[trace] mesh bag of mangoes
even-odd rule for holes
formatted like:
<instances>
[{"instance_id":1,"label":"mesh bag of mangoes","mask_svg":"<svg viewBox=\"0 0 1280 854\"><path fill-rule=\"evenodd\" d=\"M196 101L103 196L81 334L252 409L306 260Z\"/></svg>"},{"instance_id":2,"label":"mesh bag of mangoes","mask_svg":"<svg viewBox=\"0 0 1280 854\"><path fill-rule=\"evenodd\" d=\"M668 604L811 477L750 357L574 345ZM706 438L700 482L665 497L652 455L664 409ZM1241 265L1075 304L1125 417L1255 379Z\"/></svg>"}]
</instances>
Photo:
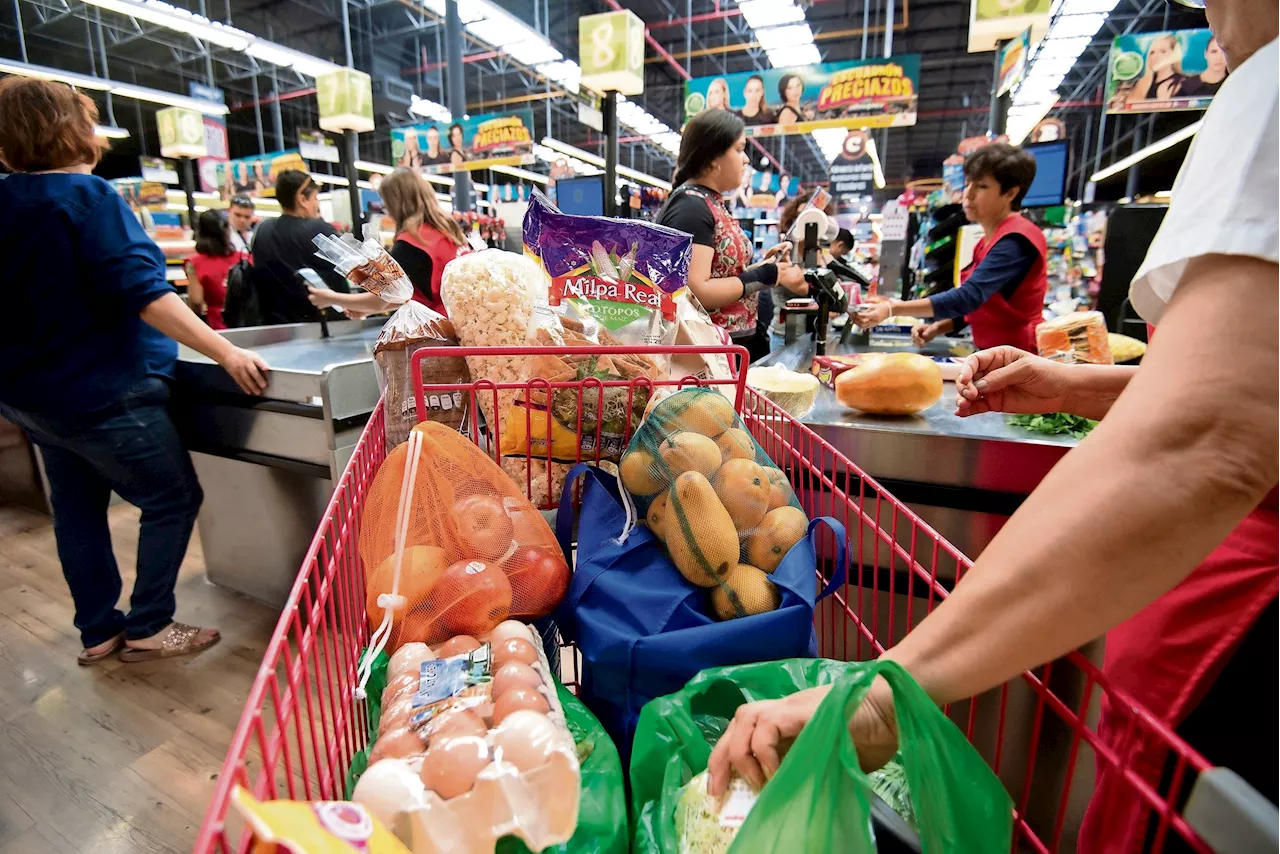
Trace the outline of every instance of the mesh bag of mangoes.
<instances>
[{"instance_id":1,"label":"mesh bag of mangoes","mask_svg":"<svg viewBox=\"0 0 1280 854\"><path fill-rule=\"evenodd\" d=\"M806 533L808 521L786 477L749 434L727 396L713 389L689 388L654 401L620 461L620 481L636 503L639 517L664 545L674 565L690 583L709 589L713 613L721 620L764 613L778 608L781 594L769 577L790 550Z\"/></svg>"}]
</instances>

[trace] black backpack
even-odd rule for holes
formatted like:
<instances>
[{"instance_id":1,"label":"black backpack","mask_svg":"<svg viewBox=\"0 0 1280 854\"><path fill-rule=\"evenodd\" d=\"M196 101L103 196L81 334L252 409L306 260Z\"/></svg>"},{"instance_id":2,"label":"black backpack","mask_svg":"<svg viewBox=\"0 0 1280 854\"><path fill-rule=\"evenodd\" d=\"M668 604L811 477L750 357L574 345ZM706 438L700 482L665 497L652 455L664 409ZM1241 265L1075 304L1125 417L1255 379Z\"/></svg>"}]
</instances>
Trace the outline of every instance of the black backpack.
<instances>
[{"instance_id":1,"label":"black backpack","mask_svg":"<svg viewBox=\"0 0 1280 854\"><path fill-rule=\"evenodd\" d=\"M226 293L223 311L223 320L229 328L234 328L263 325L263 317L259 299L253 278L253 269L248 258L239 261L229 270L226 281Z\"/></svg>"}]
</instances>

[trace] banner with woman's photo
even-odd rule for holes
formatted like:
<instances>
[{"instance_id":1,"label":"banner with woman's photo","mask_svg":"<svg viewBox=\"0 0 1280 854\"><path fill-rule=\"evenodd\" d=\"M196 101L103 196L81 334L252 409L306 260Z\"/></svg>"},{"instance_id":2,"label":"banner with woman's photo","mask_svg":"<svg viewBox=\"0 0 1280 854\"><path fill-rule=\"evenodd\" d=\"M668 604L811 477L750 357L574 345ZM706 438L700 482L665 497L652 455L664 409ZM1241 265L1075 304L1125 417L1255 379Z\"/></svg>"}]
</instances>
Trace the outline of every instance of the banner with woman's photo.
<instances>
[{"instance_id":1,"label":"banner with woman's photo","mask_svg":"<svg viewBox=\"0 0 1280 854\"><path fill-rule=\"evenodd\" d=\"M286 170L310 171L297 148L216 163L215 172L221 198L225 201L237 195L264 197L275 197L275 176Z\"/></svg>"},{"instance_id":2,"label":"banner with woman's photo","mask_svg":"<svg viewBox=\"0 0 1280 854\"><path fill-rule=\"evenodd\" d=\"M1209 29L1152 32L1123 35L1114 40L1110 55L1107 91L1107 112L1114 113L1149 112L1206 109L1229 74L1225 55Z\"/></svg>"},{"instance_id":3,"label":"banner with woman's photo","mask_svg":"<svg viewBox=\"0 0 1280 854\"><path fill-rule=\"evenodd\" d=\"M920 66L919 54L695 78L686 82L685 121L707 109L732 110L745 120L747 137L798 134L829 127L868 128L912 126L916 123Z\"/></svg>"},{"instance_id":4,"label":"banner with woman's photo","mask_svg":"<svg viewBox=\"0 0 1280 854\"><path fill-rule=\"evenodd\" d=\"M531 108L510 113L481 115L456 120L450 123L430 122L392 129L392 157L395 165L412 168L432 174L442 174L488 168L500 165L520 166L533 163L533 114Z\"/></svg>"}]
</instances>

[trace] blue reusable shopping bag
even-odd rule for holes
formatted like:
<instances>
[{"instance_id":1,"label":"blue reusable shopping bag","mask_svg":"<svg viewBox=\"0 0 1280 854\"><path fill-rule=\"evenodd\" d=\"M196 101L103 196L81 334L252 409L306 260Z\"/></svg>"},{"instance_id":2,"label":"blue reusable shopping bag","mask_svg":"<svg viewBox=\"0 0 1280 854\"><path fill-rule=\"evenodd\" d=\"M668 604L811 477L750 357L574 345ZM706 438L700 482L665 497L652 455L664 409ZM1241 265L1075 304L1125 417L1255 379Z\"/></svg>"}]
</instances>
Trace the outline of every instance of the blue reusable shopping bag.
<instances>
[{"instance_id":1,"label":"blue reusable shopping bag","mask_svg":"<svg viewBox=\"0 0 1280 854\"><path fill-rule=\"evenodd\" d=\"M843 584L845 576L845 529L837 520L827 517L810 521L808 535L793 547L770 577L781 593L781 605L776 611L720 622L711 615L709 590L689 583L673 565L660 542L644 527L633 527L624 542L617 542L628 520L615 476L581 463L568 473L555 530L565 555L572 555L573 506L571 484L585 477L578 526L576 567L566 595L553 617L565 639L576 644L583 660L579 695L604 725L626 762L641 708L650 700L678 691L696 674L705 668L816 655L815 604ZM836 533L838 556L830 581L819 594L814 575L816 560L815 534L818 524L825 524Z\"/></svg>"}]
</instances>

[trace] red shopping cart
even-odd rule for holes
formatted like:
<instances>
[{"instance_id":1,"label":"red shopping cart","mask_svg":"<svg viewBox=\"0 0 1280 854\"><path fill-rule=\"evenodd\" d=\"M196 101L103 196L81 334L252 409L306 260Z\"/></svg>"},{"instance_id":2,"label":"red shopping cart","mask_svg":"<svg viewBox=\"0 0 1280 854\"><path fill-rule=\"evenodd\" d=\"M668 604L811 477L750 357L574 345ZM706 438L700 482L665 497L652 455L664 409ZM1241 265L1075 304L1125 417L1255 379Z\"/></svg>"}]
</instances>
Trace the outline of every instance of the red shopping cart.
<instances>
[{"instance_id":1,"label":"red shopping cart","mask_svg":"<svg viewBox=\"0 0 1280 854\"><path fill-rule=\"evenodd\" d=\"M815 621L822 656L855 661L875 657L920 622L972 564L901 502L809 428L745 385L746 350L734 347L634 348L456 348L420 351L413 357L416 377L423 358L479 355L515 358L540 355L599 356L621 353L727 359L735 363L731 379L666 381L586 379L508 383L479 379L467 384L425 386L417 390L418 418L423 419L428 394L451 400L460 391L470 411L470 437L498 460L503 437L480 430L481 400L497 408L500 395L513 392L531 401L567 394L576 395L579 435L585 412L603 413L607 399L625 395L625 413L631 414L637 398L664 386L717 385L736 398L747 428L788 477L808 514L833 516L844 522L851 557L845 587L820 605ZM365 574L356 550L365 495L386 453L384 410L378 404L335 491L296 580L251 689L194 849L198 852L248 851L252 842L244 824L228 811L231 789L239 783L260 799L342 799L351 758L367 744L371 721L355 694L358 661L370 635L365 615ZM1174 839L1193 851L1210 852L1180 812L1182 794L1209 765L1153 716L1113 690L1094 662L1078 650L981 696L945 709L1008 787L1015 804L1014 851L1070 851L1099 766L1119 770L1126 796L1136 799L1149 817L1149 850L1160 851ZM1165 746L1171 777L1155 787L1098 739L1093 728L1102 695L1126 713L1130 729ZM525 479L526 493L545 509L552 509L558 461L526 454L510 472ZM550 405L525 407L525 436L534 435L532 418L544 418L551 435ZM594 452L585 459L601 463L610 453L600 433L604 418L595 418ZM819 545L819 567L835 558L834 535L827 531Z\"/></svg>"}]
</instances>

